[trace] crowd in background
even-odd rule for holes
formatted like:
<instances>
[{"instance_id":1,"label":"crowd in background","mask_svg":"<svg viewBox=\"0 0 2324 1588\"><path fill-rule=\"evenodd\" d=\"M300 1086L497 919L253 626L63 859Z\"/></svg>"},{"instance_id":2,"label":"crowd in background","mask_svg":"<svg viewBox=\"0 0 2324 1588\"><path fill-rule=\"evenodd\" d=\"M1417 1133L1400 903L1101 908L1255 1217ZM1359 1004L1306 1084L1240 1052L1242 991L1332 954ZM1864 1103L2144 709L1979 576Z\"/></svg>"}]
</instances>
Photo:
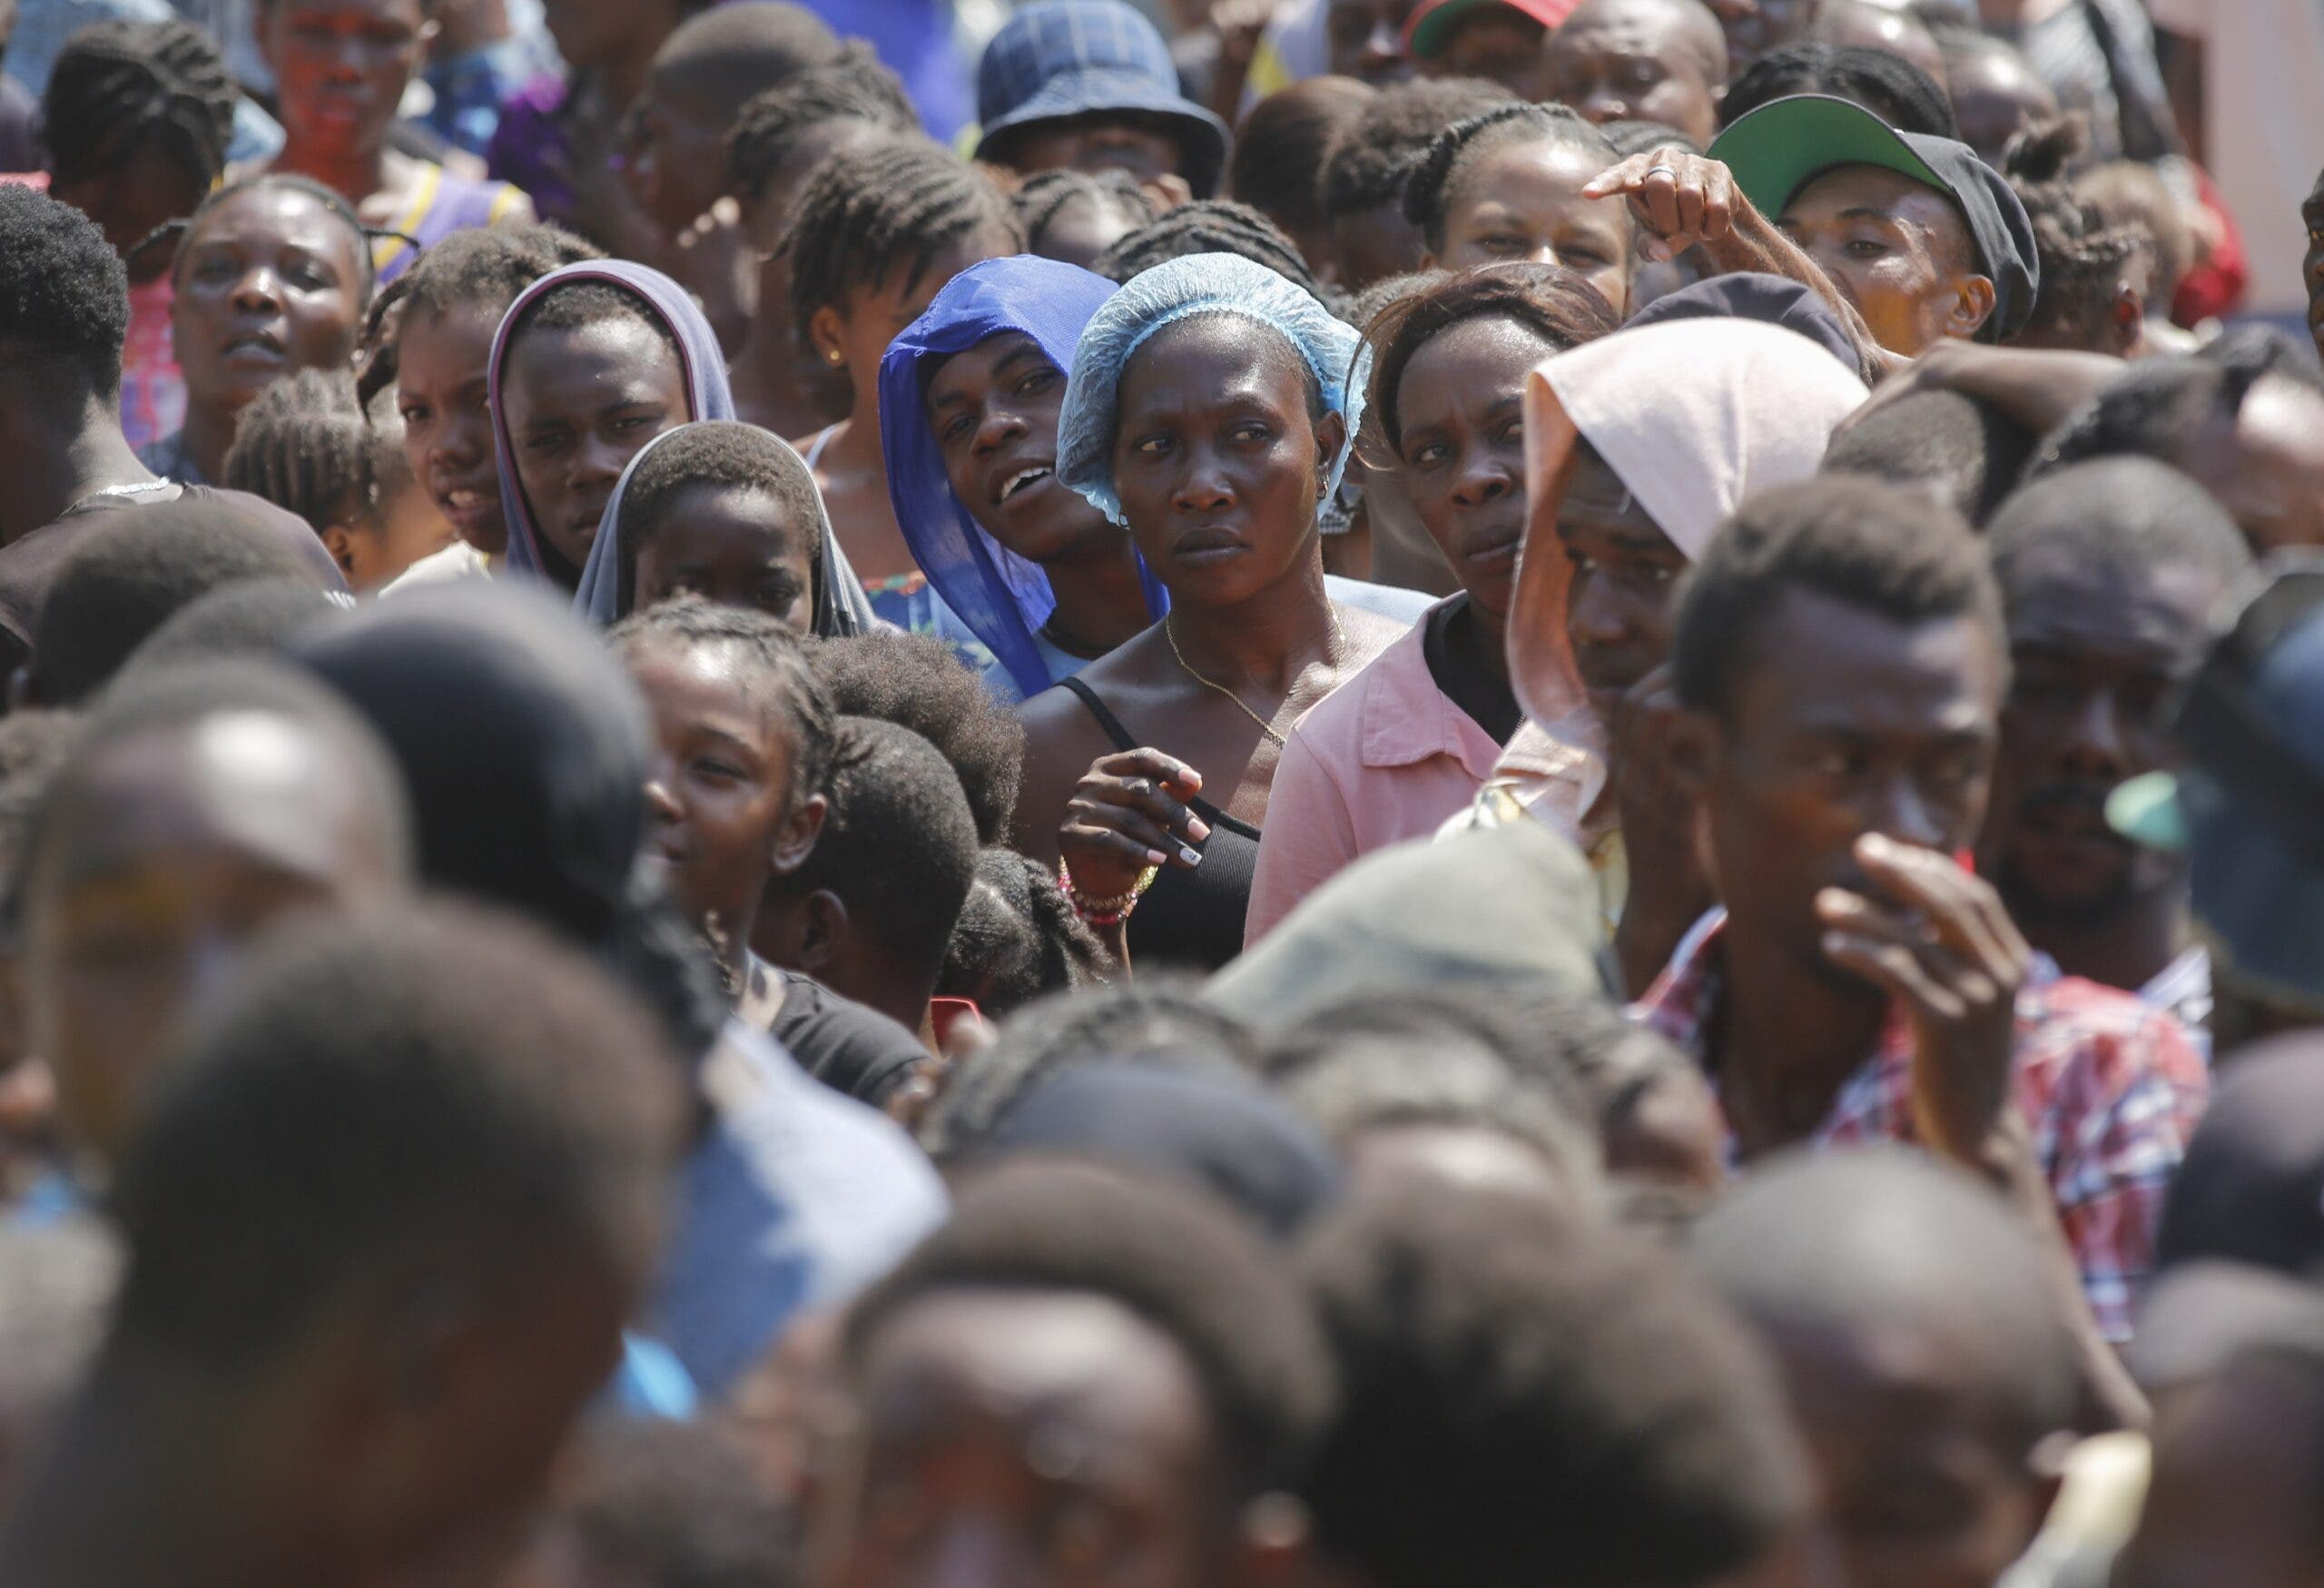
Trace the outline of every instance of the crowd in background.
<instances>
[{"instance_id":1,"label":"crowd in background","mask_svg":"<svg viewBox=\"0 0 2324 1588\"><path fill-rule=\"evenodd\" d=\"M2307 1588L2324 1569L2324 4L2280 0L0 0L0 1588Z\"/></svg>"}]
</instances>

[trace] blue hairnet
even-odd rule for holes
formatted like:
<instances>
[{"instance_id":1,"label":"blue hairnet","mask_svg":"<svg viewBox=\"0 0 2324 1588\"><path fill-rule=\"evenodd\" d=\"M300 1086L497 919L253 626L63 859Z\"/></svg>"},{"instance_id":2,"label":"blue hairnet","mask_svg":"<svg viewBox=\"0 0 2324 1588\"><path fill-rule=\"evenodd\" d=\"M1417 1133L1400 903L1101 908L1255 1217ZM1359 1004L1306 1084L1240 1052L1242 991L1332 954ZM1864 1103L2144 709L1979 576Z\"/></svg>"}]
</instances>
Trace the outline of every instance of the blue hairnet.
<instances>
[{"instance_id":1,"label":"blue hairnet","mask_svg":"<svg viewBox=\"0 0 2324 1588\"><path fill-rule=\"evenodd\" d=\"M1126 521L1111 469L1121 372L1136 351L1160 329L1194 314L1235 313L1276 331L1300 354L1317 383L1324 408L1344 419L1347 436L1333 460L1321 494L1326 501L1337 488L1360 423L1371 355L1355 330L1332 315L1314 296L1270 269L1236 254L1212 253L1180 257L1138 274L1097 311L1078 340L1063 403L1058 458L1058 477L1118 523Z\"/></svg>"}]
</instances>

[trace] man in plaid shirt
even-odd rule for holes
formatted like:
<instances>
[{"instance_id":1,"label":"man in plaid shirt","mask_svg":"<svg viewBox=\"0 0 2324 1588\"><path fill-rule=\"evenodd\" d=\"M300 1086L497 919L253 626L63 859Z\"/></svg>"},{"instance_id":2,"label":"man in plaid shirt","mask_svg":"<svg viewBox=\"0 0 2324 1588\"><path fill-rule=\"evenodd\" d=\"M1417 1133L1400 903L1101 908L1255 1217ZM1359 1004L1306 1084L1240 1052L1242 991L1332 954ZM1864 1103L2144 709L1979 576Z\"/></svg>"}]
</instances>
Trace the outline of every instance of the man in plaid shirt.
<instances>
[{"instance_id":1,"label":"man in plaid shirt","mask_svg":"<svg viewBox=\"0 0 2324 1588\"><path fill-rule=\"evenodd\" d=\"M2205 1098L2205 1068L2175 1021L2129 996L2072 979L2028 989L2029 949L1991 888L1955 859L1974 837L1985 804L2009 664L1998 597L1982 545L1947 510L1868 482L1827 478L1760 496L1709 547L1676 615L1673 669L1680 705L1670 748L1699 795L1723 910L1697 925L1639 1007L1641 1019L1699 1055L1718 1089L1738 1162L1788 1146L1886 1139L1915 1142L1988 1179L2048 1231L2079 1276L2084 1335L2126 1339L2164 1195ZM2104 1351L2088 1353L2101 1381L2119 1371Z\"/></svg>"}]
</instances>

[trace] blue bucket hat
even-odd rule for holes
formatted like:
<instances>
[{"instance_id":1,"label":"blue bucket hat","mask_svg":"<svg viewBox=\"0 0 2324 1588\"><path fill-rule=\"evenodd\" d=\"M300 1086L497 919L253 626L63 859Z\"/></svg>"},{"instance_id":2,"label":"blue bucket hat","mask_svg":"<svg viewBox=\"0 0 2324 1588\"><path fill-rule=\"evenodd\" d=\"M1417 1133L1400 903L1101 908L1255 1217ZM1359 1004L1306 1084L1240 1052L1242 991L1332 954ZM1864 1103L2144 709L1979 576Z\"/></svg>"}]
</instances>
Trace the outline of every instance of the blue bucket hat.
<instances>
[{"instance_id":1,"label":"blue bucket hat","mask_svg":"<svg viewBox=\"0 0 2324 1588\"><path fill-rule=\"evenodd\" d=\"M1135 113L1166 123L1176 134L1185 157L1182 173L1198 198L1214 192L1226 162L1230 135L1221 118L1184 97L1169 49L1151 22L1122 0L1043 0L1016 12L989 44L980 61L978 76L979 156L1005 164L1003 134L1041 123L1106 113Z\"/></svg>"}]
</instances>

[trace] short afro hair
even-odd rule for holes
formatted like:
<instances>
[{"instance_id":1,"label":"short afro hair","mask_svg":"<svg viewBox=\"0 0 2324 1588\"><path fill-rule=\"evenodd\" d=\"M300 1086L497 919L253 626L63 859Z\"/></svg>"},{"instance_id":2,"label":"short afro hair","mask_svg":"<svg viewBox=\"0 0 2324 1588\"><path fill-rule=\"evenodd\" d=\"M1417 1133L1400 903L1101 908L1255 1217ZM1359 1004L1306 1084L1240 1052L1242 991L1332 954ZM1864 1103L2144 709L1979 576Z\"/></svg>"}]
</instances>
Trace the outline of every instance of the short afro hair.
<instances>
[{"instance_id":1,"label":"short afro hair","mask_svg":"<svg viewBox=\"0 0 2324 1588\"><path fill-rule=\"evenodd\" d=\"M796 1511L764 1483L734 1435L722 1427L667 1420L611 1420L590 1431L579 1449L579 1477L545 1521L546 1535L573 1552L594 1580L633 1583L655 1588L782 1588L801 1579L801 1527Z\"/></svg>"},{"instance_id":2,"label":"short afro hair","mask_svg":"<svg viewBox=\"0 0 2324 1588\"><path fill-rule=\"evenodd\" d=\"M845 1325L849 1365L861 1375L882 1329L915 1304L949 1292L1014 1292L1031 1296L1084 1294L1110 1298L1171 1339L1191 1364L1207 1403L1222 1497L1232 1504L1295 1483L1332 1406L1331 1371L1325 1346L1296 1284L1256 1235L1215 1200L1190 1189L1075 1163L1025 1161L999 1168L970 1183L955 1201L953 1216L852 1307Z\"/></svg>"},{"instance_id":3,"label":"short afro hair","mask_svg":"<svg viewBox=\"0 0 2324 1588\"><path fill-rule=\"evenodd\" d=\"M1477 79L1421 78L1382 89L1344 124L1325 159L1321 176L1322 207L1328 220L1391 205L1401 206L1411 171L1424 158L1436 136L1448 125L1515 101L1515 95L1501 85Z\"/></svg>"},{"instance_id":4,"label":"short afro hair","mask_svg":"<svg viewBox=\"0 0 2324 1588\"><path fill-rule=\"evenodd\" d=\"M314 573L297 554L228 499L183 496L116 513L84 534L62 563L44 599L34 631L28 684L40 705L76 705L108 682L136 650L172 616L212 590L244 582L286 580L314 586Z\"/></svg>"},{"instance_id":5,"label":"short afro hair","mask_svg":"<svg viewBox=\"0 0 2324 1588\"><path fill-rule=\"evenodd\" d=\"M572 331L608 321L630 321L646 327L682 362L684 357L675 331L665 317L641 294L612 281L586 277L561 281L528 301L505 334L505 356L512 360L517 341L537 330Z\"/></svg>"},{"instance_id":6,"label":"short afro hair","mask_svg":"<svg viewBox=\"0 0 2324 1588\"><path fill-rule=\"evenodd\" d=\"M2132 581L2149 580L2167 570L2192 570L2216 582L2222 595L2235 588L2254 568L2253 553L2234 522L2211 494L2173 469L2146 458L2121 456L2059 469L2024 488L2004 503L1988 533L1990 553L2005 606L2024 592L2027 577L2063 567L2081 574L2101 573Z\"/></svg>"},{"instance_id":7,"label":"short afro hair","mask_svg":"<svg viewBox=\"0 0 2324 1588\"><path fill-rule=\"evenodd\" d=\"M842 715L881 719L911 730L936 746L957 774L968 799L980 845L1004 843L1016 804L1024 748L1023 726L940 642L923 636L876 631L862 635L816 641L809 646L809 659L829 692L835 710Z\"/></svg>"},{"instance_id":8,"label":"short afro hair","mask_svg":"<svg viewBox=\"0 0 2324 1588\"><path fill-rule=\"evenodd\" d=\"M921 1122L919 1139L931 1156L942 1160L975 1148L1041 1080L1069 1067L1101 1060L1157 1056L1221 1072L1245 1074L1257 1070L1262 1043L1250 1027L1202 998L1198 983L1150 975L1103 986L1048 996L1022 1009L1003 1023L992 1046L958 1060Z\"/></svg>"},{"instance_id":9,"label":"short afro hair","mask_svg":"<svg viewBox=\"0 0 2324 1588\"><path fill-rule=\"evenodd\" d=\"M1180 205L1111 244L1092 263L1094 272L1120 284L1161 263L1195 254L1229 252L1265 266L1320 300L1326 294L1292 239L1270 219L1254 207L1228 200L1208 199Z\"/></svg>"},{"instance_id":10,"label":"short afro hair","mask_svg":"<svg viewBox=\"0 0 2324 1588\"><path fill-rule=\"evenodd\" d=\"M800 457L780 439L756 426L727 420L691 424L658 441L640 456L622 492L620 515L615 527L620 552L617 610L627 612L635 603L635 563L641 550L663 528L679 502L692 490L729 488L752 492L767 498L803 544L812 585L819 587L826 575L822 567L824 508L812 476Z\"/></svg>"},{"instance_id":11,"label":"short afro hair","mask_svg":"<svg viewBox=\"0 0 2324 1588\"><path fill-rule=\"evenodd\" d=\"M1950 507L1974 527L1982 527L2017 484L2038 438L1992 403L1953 390L1932 390L1911 394L1867 411L1834 439L1820 466L1823 474L1860 476L1899 487L1921 489Z\"/></svg>"},{"instance_id":12,"label":"short afro hair","mask_svg":"<svg viewBox=\"0 0 2324 1588\"><path fill-rule=\"evenodd\" d=\"M1046 995L1095 985L1112 970L1101 942L1076 913L1048 868L1012 850L988 846L980 854L975 880L952 931L936 994L971 1000L989 1019L1002 1018Z\"/></svg>"},{"instance_id":13,"label":"short afro hair","mask_svg":"<svg viewBox=\"0 0 2324 1588\"><path fill-rule=\"evenodd\" d=\"M805 68L753 98L742 107L727 136L730 181L738 194L752 201L763 200L806 133L831 122L852 121L899 136L918 131L919 120L901 81L861 40L850 40L831 62Z\"/></svg>"},{"instance_id":14,"label":"short afro hair","mask_svg":"<svg viewBox=\"0 0 2324 1588\"><path fill-rule=\"evenodd\" d=\"M1689 709L1728 715L1781 596L1787 589L1802 589L1906 624L1966 617L1984 626L1999 649L2006 646L1998 591L1982 545L1957 515L1928 498L1862 479L1828 476L1767 491L1750 500L1716 534L1687 577L1676 601L1671 663L1679 698Z\"/></svg>"},{"instance_id":15,"label":"short afro hair","mask_svg":"<svg viewBox=\"0 0 2324 1588\"><path fill-rule=\"evenodd\" d=\"M900 964L911 966L931 985L940 974L952 932L974 880L979 849L974 823L960 781L935 745L908 728L879 719L852 716L841 720L829 782L830 808L820 836L804 863L788 878L777 878L774 887L798 896L826 890L846 902L850 919Z\"/></svg>"},{"instance_id":16,"label":"short afro hair","mask_svg":"<svg viewBox=\"0 0 2324 1588\"><path fill-rule=\"evenodd\" d=\"M607 643L616 653L634 656L658 645L687 649L721 648L740 656L753 688L769 691L788 719L793 743L792 810L803 800L827 790L834 758L838 720L826 690L808 663L799 638L786 626L759 611L718 605L696 596L682 595L624 619L607 633Z\"/></svg>"},{"instance_id":17,"label":"short afro hair","mask_svg":"<svg viewBox=\"0 0 2324 1588\"><path fill-rule=\"evenodd\" d=\"M718 5L687 17L665 40L651 63L652 74L683 90L685 100L714 124L729 125L752 97L803 71L830 64L840 57L842 44L831 27L813 10L778 0L743 0Z\"/></svg>"},{"instance_id":18,"label":"short afro hair","mask_svg":"<svg viewBox=\"0 0 2324 1588\"><path fill-rule=\"evenodd\" d=\"M0 183L0 348L13 382L23 382L21 400L43 415L55 415L77 424L81 407L76 390L107 404L118 397L129 315L128 285L125 267L97 225L80 211L27 185Z\"/></svg>"},{"instance_id":19,"label":"short afro hair","mask_svg":"<svg viewBox=\"0 0 2324 1588\"><path fill-rule=\"evenodd\" d=\"M1886 50L1809 41L1783 45L1770 51L1736 75L1718 107L1722 129L1772 101L1802 94L1820 94L1849 101L1867 110L1898 132L1959 140L1960 134L1953 106L1944 88L1921 67Z\"/></svg>"},{"instance_id":20,"label":"short afro hair","mask_svg":"<svg viewBox=\"0 0 2324 1588\"><path fill-rule=\"evenodd\" d=\"M1505 104L1457 122L1438 133L1411 172L1403 194L1403 217L1420 229L1431 251L1443 249L1445 221L1456 200L1464 173L1482 156L1503 146L1531 142L1574 149L1602 159L1610 168L1619 160L1615 145L1600 128L1562 104Z\"/></svg>"},{"instance_id":21,"label":"short afro hair","mask_svg":"<svg viewBox=\"0 0 2324 1588\"><path fill-rule=\"evenodd\" d=\"M1385 1179L1365 1189L1313 1238L1303 1265L1342 1374L1341 1407L1306 1488L1325 1552L1384 1588L1528 1588L1551 1582L1575 1588L1690 1588L1748 1567L1806 1508L1807 1472L1768 1362L1713 1293L1670 1258L1625 1236L1560 1217L1535 1200Z\"/></svg>"},{"instance_id":22,"label":"short afro hair","mask_svg":"<svg viewBox=\"0 0 2324 1588\"><path fill-rule=\"evenodd\" d=\"M114 1205L130 1252L113 1336L220 1376L250 1378L294 1357L295 1342L333 1309L413 1267L463 1293L502 1296L526 1285L525 1270L554 1258L604 1265L633 1284L645 1278L653 1218L679 1146L681 1070L645 1015L585 962L518 920L430 906L311 926L264 953L163 1074L148 1119L121 1163Z\"/></svg>"}]
</instances>

